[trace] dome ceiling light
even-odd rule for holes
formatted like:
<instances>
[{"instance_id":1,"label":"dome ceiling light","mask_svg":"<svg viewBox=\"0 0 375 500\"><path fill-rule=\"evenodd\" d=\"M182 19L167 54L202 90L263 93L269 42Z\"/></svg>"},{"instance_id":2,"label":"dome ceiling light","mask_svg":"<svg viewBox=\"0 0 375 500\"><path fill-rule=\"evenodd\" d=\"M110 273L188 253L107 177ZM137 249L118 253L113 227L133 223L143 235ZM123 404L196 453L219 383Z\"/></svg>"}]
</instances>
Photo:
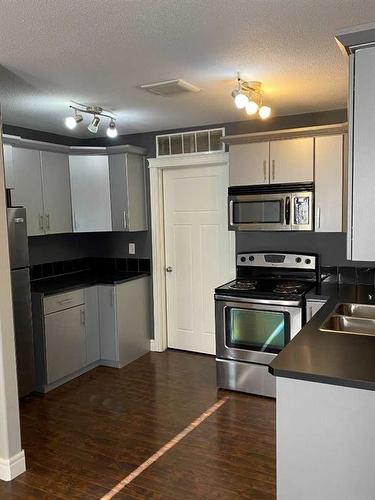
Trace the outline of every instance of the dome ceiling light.
<instances>
[{"instance_id":1,"label":"dome ceiling light","mask_svg":"<svg viewBox=\"0 0 375 500\"><path fill-rule=\"evenodd\" d=\"M271 114L271 108L263 104L263 98L262 83L257 81L252 81L248 82L241 79L239 73L237 73L237 87L232 91L232 95L235 105L239 109L244 109L248 115L253 115L257 114L262 119L267 119Z\"/></svg>"},{"instance_id":2,"label":"dome ceiling light","mask_svg":"<svg viewBox=\"0 0 375 500\"><path fill-rule=\"evenodd\" d=\"M69 106L74 111L74 115L65 118L65 126L71 130L75 129L78 124L83 121L83 115L94 115L87 128L92 133L97 134L102 118L109 119L109 124L106 130L107 137L113 138L117 137L118 133L116 126L116 122L117 116L113 112L104 109L98 106L91 106L85 105L72 101L73 104Z\"/></svg>"}]
</instances>

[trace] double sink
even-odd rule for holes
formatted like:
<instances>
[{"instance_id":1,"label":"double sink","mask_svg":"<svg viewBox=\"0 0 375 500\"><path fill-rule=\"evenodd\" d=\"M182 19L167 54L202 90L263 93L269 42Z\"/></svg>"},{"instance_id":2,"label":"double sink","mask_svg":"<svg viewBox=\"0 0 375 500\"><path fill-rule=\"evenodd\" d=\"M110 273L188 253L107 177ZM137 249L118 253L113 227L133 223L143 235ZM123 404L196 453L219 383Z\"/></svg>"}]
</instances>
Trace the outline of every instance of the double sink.
<instances>
[{"instance_id":1,"label":"double sink","mask_svg":"<svg viewBox=\"0 0 375 500\"><path fill-rule=\"evenodd\" d=\"M371 336L375 336L375 305L358 304L348 303L342 303L337 305L333 312L324 322L320 327L320 331L325 332Z\"/></svg>"}]
</instances>

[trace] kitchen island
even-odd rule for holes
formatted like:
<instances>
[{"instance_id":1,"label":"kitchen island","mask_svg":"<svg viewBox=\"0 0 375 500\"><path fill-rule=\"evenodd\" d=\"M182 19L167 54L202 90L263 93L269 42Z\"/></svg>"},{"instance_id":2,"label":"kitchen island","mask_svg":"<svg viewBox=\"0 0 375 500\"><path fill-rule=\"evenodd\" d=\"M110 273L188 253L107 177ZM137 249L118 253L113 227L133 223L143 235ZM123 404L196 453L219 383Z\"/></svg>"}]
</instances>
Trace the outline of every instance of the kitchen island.
<instances>
[{"instance_id":1,"label":"kitchen island","mask_svg":"<svg viewBox=\"0 0 375 500\"><path fill-rule=\"evenodd\" d=\"M327 301L294 339L290 342L270 365L270 371L277 379L277 491L279 500L369 500L374 498L375 486L375 432L373 422L375 414L375 347L375 337L353 334L321 332L320 328L339 303L373 304L374 286L366 285L339 285L322 283L310 292L307 297Z\"/></svg>"}]
</instances>

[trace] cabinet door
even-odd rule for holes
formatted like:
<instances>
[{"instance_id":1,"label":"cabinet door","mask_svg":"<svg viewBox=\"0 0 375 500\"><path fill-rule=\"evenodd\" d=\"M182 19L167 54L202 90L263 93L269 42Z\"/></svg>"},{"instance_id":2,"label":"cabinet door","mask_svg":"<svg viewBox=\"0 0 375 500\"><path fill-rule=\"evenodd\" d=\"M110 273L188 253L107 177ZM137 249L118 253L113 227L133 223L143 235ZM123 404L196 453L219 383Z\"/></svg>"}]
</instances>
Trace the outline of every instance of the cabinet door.
<instances>
[{"instance_id":1,"label":"cabinet door","mask_svg":"<svg viewBox=\"0 0 375 500\"><path fill-rule=\"evenodd\" d=\"M144 161L142 156L135 154L128 153L126 154L116 154L109 157L111 195L112 223L112 229L115 231L144 231L148 229L147 220L146 193L145 186L145 174Z\"/></svg>"},{"instance_id":2,"label":"cabinet door","mask_svg":"<svg viewBox=\"0 0 375 500\"><path fill-rule=\"evenodd\" d=\"M373 216L375 209L374 187L375 183L375 144L374 140L375 134L375 103L373 99L375 75L375 46L356 50L355 55L355 63L351 65L353 83L351 86L353 90L352 103L349 123L352 126L348 137L352 142L349 152L351 158L349 168L349 187L348 200L351 211L349 215L348 248L348 257L353 260L374 261L375 257L374 237L375 233L375 217Z\"/></svg>"},{"instance_id":3,"label":"cabinet door","mask_svg":"<svg viewBox=\"0 0 375 500\"><path fill-rule=\"evenodd\" d=\"M270 146L270 183L313 182L313 152L314 138L299 138L297 139L291 139L271 141Z\"/></svg>"},{"instance_id":4,"label":"cabinet door","mask_svg":"<svg viewBox=\"0 0 375 500\"><path fill-rule=\"evenodd\" d=\"M97 286L93 286L85 289L85 315L86 337L86 354L87 352L86 360L87 364L100 360L100 346L99 323L99 315L98 292Z\"/></svg>"},{"instance_id":5,"label":"cabinet door","mask_svg":"<svg viewBox=\"0 0 375 500\"><path fill-rule=\"evenodd\" d=\"M118 366L119 356L117 330L116 310L115 303L116 305L115 287L112 285L98 285L99 303L100 337L101 364L109 366Z\"/></svg>"},{"instance_id":6,"label":"cabinet door","mask_svg":"<svg viewBox=\"0 0 375 500\"><path fill-rule=\"evenodd\" d=\"M29 236L39 235L44 234L43 201L41 175L40 151L15 147L13 149L13 170L14 190L12 194L12 201L14 205L24 206L26 208L27 220L27 231Z\"/></svg>"},{"instance_id":7,"label":"cabinet door","mask_svg":"<svg viewBox=\"0 0 375 500\"><path fill-rule=\"evenodd\" d=\"M260 142L256 143L242 144L230 146L229 151L229 160L230 186L262 184L269 184L269 142Z\"/></svg>"},{"instance_id":8,"label":"cabinet door","mask_svg":"<svg viewBox=\"0 0 375 500\"><path fill-rule=\"evenodd\" d=\"M131 362L141 356L147 353L150 349L150 298L149 277L143 277L116 286L116 306L117 332L119 348L119 361L121 367Z\"/></svg>"},{"instance_id":9,"label":"cabinet door","mask_svg":"<svg viewBox=\"0 0 375 500\"><path fill-rule=\"evenodd\" d=\"M73 232L111 231L111 211L108 156L96 156L76 155L69 157L70 175L72 200L73 220Z\"/></svg>"},{"instance_id":10,"label":"cabinet door","mask_svg":"<svg viewBox=\"0 0 375 500\"><path fill-rule=\"evenodd\" d=\"M47 234L65 233L72 232L71 197L70 191L69 168L69 159L68 155L61 153L41 151L42 178L44 206L45 228Z\"/></svg>"},{"instance_id":11,"label":"cabinet door","mask_svg":"<svg viewBox=\"0 0 375 500\"><path fill-rule=\"evenodd\" d=\"M85 311L84 306L79 306L45 316L45 330L46 352L47 374L47 383L50 384L79 370L86 365L86 346L84 316Z\"/></svg>"},{"instance_id":12,"label":"cabinet door","mask_svg":"<svg viewBox=\"0 0 375 500\"><path fill-rule=\"evenodd\" d=\"M12 146L4 143L3 148L4 165L5 177L5 182L6 188L13 188L14 186L13 171L13 157Z\"/></svg>"},{"instance_id":13,"label":"cabinet door","mask_svg":"<svg viewBox=\"0 0 375 500\"><path fill-rule=\"evenodd\" d=\"M328 136L316 137L315 142L315 231L322 232L342 232L343 190L343 135Z\"/></svg>"}]
</instances>

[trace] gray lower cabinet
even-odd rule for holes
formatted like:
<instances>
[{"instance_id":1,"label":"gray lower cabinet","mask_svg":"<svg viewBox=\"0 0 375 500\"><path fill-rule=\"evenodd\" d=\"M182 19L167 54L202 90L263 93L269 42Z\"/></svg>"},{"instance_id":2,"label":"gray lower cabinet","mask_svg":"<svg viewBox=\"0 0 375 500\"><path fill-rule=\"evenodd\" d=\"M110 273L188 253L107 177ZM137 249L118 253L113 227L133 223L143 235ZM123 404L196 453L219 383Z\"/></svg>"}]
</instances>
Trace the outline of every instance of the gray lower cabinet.
<instances>
[{"instance_id":1,"label":"gray lower cabinet","mask_svg":"<svg viewBox=\"0 0 375 500\"><path fill-rule=\"evenodd\" d=\"M307 300L306 303L306 321L309 321L326 303L326 301L322 300Z\"/></svg>"},{"instance_id":2,"label":"gray lower cabinet","mask_svg":"<svg viewBox=\"0 0 375 500\"><path fill-rule=\"evenodd\" d=\"M75 290L45 297L39 294L33 294L33 317L37 372L37 389L42 392L47 392L71 379L98 364L100 357L98 291L97 286L92 286L85 289Z\"/></svg>"},{"instance_id":3,"label":"gray lower cabinet","mask_svg":"<svg viewBox=\"0 0 375 500\"><path fill-rule=\"evenodd\" d=\"M148 229L147 218L144 157L138 154L132 153L126 153L124 154L111 154L109 157L109 167L111 199L112 231L144 231Z\"/></svg>"},{"instance_id":4,"label":"gray lower cabinet","mask_svg":"<svg viewBox=\"0 0 375 500\"><path fill-rule=\"evenodd\" d=\"M86 363L86 334L84 320L85 306L81 305L47 315L44 320L45 326L46 355L47 373L47 384L51 384L83 368Z\"/></svg>"},{"instance_id":5,"label":"gray lower cabinet","mask_svg":"<svg viewBox=\"0 0 375 500\"><path fill-rule=\"evenodd\" d=\"M150 350L150 277L143 277L118 285L99 285L99 292L100 343L101 349L101 364L118 368L122 367L146 353Z\"/></svg>"}]
</instances>

